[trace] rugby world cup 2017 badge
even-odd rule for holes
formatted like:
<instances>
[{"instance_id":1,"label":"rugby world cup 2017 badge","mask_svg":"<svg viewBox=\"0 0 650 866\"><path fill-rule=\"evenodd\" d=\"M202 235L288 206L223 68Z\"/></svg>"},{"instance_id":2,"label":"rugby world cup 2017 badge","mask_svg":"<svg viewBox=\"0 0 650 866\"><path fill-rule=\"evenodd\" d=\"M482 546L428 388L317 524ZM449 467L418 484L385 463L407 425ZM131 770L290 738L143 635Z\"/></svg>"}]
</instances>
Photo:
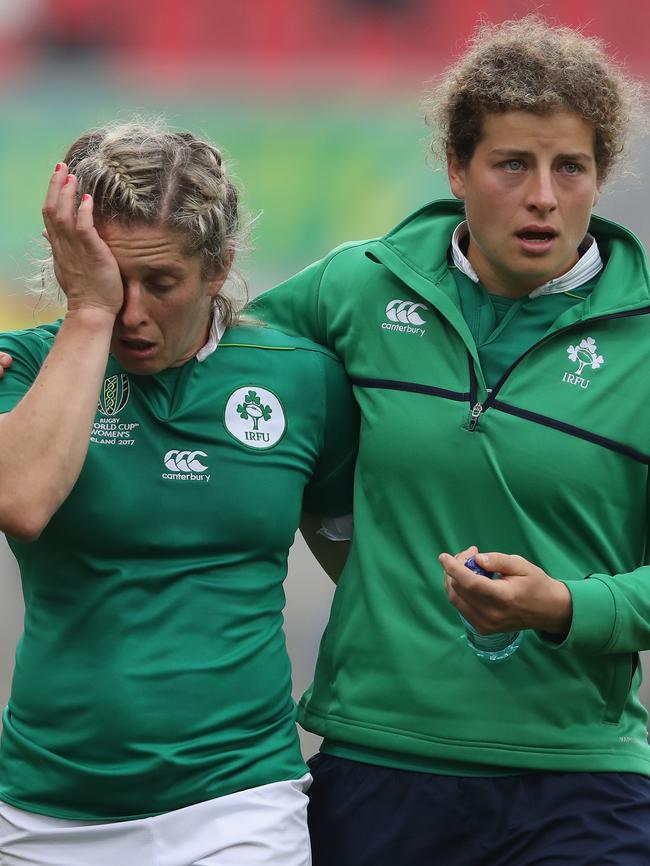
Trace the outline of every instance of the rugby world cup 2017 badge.
<instances>
[{"instance_id":1,"label":"rugby world cup 2017 badge","mask_svg":"<svg viewBox=\"0 0 650 866\"><path fill-rule=\"evenodd\" d=\"M281 440L286 429L286 419L283 408L277 396L267 389L257 386L247 386L234 390L227 400L224 415L224 424L229 434L244 445L252 449L261 450L272 448Z\"/></svg>"},{"instance_id":2,"label":"rugby world cup 2017 badge","mask_svg":"<svg viewBox=\"0 0 650 866\"><path fill-rule=\"evenodd\" d=\"M130 385L128 377L125 373L111 376L105 379L103 385L99 398L98 404L98 408L101 413L106 416L113 416L118 414L126 405L129 399Z\"/></svg>"}]
</instances>

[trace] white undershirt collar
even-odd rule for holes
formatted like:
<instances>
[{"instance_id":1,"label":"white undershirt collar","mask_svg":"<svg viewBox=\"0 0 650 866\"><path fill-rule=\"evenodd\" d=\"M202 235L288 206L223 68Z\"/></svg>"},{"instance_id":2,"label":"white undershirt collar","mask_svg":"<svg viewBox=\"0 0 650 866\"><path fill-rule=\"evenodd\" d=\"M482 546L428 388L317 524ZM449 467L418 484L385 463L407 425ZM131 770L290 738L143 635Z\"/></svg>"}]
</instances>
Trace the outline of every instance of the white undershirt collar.
<instances>
[{"instance_id":1,"label":"white undershirt collar","mask_svg":"<svg viewBox=\"0 0 650 866\"><path fill-rule=\"evenodd\" d=\"M199 363L202 362L214 353L225 331L225 329L220 320L216 303L212 307L212 317L209 335L206 344L196 353L196 359Z\"/></svg>"},{"instance_id":2,"label":"white undershirt collar","mask_svg":"<svg viewBox=\"0 0 650 866\"><path fill-rule=\"evenodd\" d=\"M527 297L532 298L544 295L564 292L579 287L591 279L603 269L603 264L596 240L591 235L587 235L585 240L590 245L581 256L576 264L566 273L545 283L531 291ZM457 268L476 283L480 281L474 269L460 248L460 243L468 234L468 222L462 221L456 228L452 236L451 248L453 261Z\"/></svg>"}]
</instances>

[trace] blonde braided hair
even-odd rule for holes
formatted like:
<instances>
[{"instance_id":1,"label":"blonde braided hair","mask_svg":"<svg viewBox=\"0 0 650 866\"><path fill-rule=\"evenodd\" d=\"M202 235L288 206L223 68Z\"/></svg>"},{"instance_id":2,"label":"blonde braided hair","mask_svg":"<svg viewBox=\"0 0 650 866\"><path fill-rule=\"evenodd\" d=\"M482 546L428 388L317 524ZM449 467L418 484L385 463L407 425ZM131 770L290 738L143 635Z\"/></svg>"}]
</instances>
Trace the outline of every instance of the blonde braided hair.
<instances>
[{"instance_id":1,"label":"blonde braided hair","mask_svg":"<svg viewBox=\"0 0 650 866\"><path fill-rule=\"evenodd\" d=\"M204 275L208 276L227 269L234 253L242 248L244 231L239 208L239 196L218 147L187 132L173 132L160 120L149 122L136 120L85 132L71 145L63 160L78 180L78 198L87 193L93 196L95 224L99 226L109 221L167 226L184 237L186 255L201 255ZM236 272L214 299L222 322L225 327L233 324L246 301L246 285ZM50 258L42 272L43 289L48 293L59 292L54 279ZM238 282L237 291L233 292L233 282Z\"/></svg>"}]
</instances>

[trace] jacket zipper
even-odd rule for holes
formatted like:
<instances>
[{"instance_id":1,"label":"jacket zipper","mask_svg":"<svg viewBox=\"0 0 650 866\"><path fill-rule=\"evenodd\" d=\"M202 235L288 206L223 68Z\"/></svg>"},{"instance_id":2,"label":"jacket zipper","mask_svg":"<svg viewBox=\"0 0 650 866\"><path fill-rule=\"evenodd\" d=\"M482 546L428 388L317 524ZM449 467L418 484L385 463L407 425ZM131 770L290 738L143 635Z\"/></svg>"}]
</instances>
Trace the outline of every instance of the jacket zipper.
<instances>
[{"instance_id":1,"label":"jacket zipper","mask_svg":"<svg viewBox=\"0 0 650 866\"><path fill-rule=\"evenodd\" d=\"M480 403L478 402L472 407L470 419L468 426L468 431L473 432L477 426L481 415L485 407Z\"/></svg>"},{"instance_id":2,"label":"jacket zipper","mask_svg":"<svg viewBox=\"0 0 650 866\"><path fill-rule=\"evenodd\" d=\"M489 390L485 402L481 403L478 399L478 383L474 366L471 355L468 352L470 389L470 403L471 409L470 418L467 429L471 432L475 430L479 423L480 417L484 410L491 392Z\"/></svg>"},{"instance_id":3,"label":"jacket zipper","mask_svg":"<svg viewBox=\"0 0 650 866\"><path fill-rule=\"evenodd\" d=\"M494 388L490 390L483 404L477 399L478 385L471 355L468 353L470 372L470 398L471 414L467 429L471 432L476 431L481 415L495 402L496 396L517 365L531 352L546 342L563 333L573 330L583 323L582 321L560 329L548 335L527 349L505 372ZM650 313L650 306L635 310L594 317L586 320L587 324Z\"/></svg>"}]
</instances>

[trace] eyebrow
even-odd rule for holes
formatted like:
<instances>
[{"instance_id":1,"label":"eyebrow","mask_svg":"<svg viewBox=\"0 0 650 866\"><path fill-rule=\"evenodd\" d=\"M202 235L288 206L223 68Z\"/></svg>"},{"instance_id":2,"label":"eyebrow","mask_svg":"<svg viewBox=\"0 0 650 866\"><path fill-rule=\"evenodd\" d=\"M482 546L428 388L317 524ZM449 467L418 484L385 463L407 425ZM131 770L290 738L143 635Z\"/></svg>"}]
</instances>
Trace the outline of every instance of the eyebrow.
<instances>
[{"instance_id":1,"label":"eyebrow","mask_svg":"<svg viewBox=\"0 0 650 866\"><path fill-rule=\"evenodd\" d=\"M178 278L182 277L185 272L181 267L174 265L163 265L158 266L154 265L149 265L144 268L143 271L147 276L154 275L166 275Z\"/></svg>"},{"instance_id":2,"label":"eyebrow","mask_svg":"<svg viewBox=\"0 0 650 866\"><path fill-rule=\"evenodd\" d=\"M490 155L507 158L514 158L527 157L532 155L530 151L512 148L496 148L490 151ZM594 157L584 152L574 152L570 153L562 153L557 155L556 158L572 161L594 162Z\"/></svg>"}]
</instances>

